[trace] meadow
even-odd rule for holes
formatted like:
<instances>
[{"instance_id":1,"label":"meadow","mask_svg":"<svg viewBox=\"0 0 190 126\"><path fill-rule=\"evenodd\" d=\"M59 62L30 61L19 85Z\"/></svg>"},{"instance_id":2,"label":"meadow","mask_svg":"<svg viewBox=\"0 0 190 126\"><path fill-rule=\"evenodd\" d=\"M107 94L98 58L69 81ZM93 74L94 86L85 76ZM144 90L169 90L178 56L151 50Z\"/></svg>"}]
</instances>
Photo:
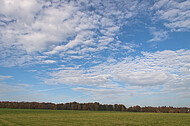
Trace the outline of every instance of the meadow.
<instances>
[{"instance_id":1,"label":"meadow","mask_svg":"<svg viewBox=\"0 0 190 126\"><path fill-rule=\"evenodd\" d=\"M104 111L93 111L61 110L47 110L27 109L0 109L0 126L189 126L190 124L190 114L188 113L144 113L126 112Z\"/></svg>"}]
</instances>

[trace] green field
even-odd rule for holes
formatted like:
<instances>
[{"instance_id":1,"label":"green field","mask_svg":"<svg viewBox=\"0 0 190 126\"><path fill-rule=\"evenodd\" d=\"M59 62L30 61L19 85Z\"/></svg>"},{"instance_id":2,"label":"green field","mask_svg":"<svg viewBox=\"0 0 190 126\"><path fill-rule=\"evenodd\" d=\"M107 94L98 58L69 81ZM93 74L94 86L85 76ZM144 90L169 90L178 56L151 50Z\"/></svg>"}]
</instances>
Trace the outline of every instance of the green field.
<instances>
[{"instance_id":1,"label":"green field","mask_svg":"<svg viewBox=\"0 0 190 126\"><path fill-rule=\"evenodd\" d=\"M190 114L183 113L139 113L123 112L93 111L82 111L60 110L48 110L16 109L0 109L0 126L54 126L85 126L83 125L90 126L123 126L176 126L190 126Z\"/></svg>"}]
</instances>

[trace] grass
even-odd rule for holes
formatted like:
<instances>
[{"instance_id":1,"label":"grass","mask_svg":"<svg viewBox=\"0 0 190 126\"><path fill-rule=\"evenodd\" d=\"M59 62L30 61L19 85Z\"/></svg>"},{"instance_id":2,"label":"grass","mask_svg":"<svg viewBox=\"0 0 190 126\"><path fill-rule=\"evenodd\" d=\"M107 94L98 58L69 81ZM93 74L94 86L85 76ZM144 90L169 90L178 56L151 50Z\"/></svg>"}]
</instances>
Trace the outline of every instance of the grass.
<instances>
[{"instance_id":1,"label":"grass","mask_svg":"<svg viewBox=\"0 0 190 126\"><path fill-rule=\"evenodd\" d=\"M83 111L61 110L44 110L24 109L0 109L0 126L92 126L145 126L189 126L190 124L190 114L182 113L138 113L124 112L92 111Z\"/></svg>"}]
</instances>

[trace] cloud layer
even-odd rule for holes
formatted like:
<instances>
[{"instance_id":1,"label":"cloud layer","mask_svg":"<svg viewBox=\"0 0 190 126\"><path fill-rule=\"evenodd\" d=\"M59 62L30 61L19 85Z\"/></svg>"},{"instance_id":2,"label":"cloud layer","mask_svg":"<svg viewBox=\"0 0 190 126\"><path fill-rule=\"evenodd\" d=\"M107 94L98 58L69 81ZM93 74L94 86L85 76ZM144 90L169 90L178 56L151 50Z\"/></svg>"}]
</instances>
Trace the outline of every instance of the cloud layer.
<instances>
[{"instance_id":1,"label":"cloud layer","mask_svg":"<svg viewBox=\"0 0 190 126\"><path fill-rule=\"evenodd\" d=\"M114 90L119 93L123 92L119 90L125 90L129 88L134 87L134 91L138 91L139 88L150 88L150 90L147 90L142 94L147 93L155 87L159 88L154 92L166 93L170 93L174 91L176 93L180 93L189 91L190 71L189 72L190 66L189 67L190 59L190 50L180 50L174 51L168 50L162 51L158 51L154 53L142 52L142 56L138 56L134 58L130 57L131 58L126 58L119 62L115 61L111 62L108 61L103 63L87 69L83 69L77 68L69 69L65 67L59 67L56 71L49 73L49 79L45 79L44 83L51 84L62 84L67 85L88 86L89 89L85 88L75 88L75 90L82 90L80 91L86 90L93 91L90 88L101 88L105 90L105 91L109 89Z\"/></svg>"},{"instance_id":2,"label":"cloud layer","mask_svg":"<svg viewBox=\"0 0 190 126\"><path fill-rule=\"evenodd\" d=\"M44 63L44 60L51 60L56 55L64 58L65 59L71 56L71 50L74 58L78 57L86 57L90 58L90 54L103 56L101 51L114 50L124 46L127 42L120 41L119 37L122 33L121 28L126 27L133 28L139 22L145 23L142 18L143 17L152 22L150 27L150 31L153 38L146 41L154 42L166 40L169 36L169 32L180 31L189 31L189 1L184 1L182 2L166 0L157 1L153 3L149 2L132 1L132 0L125 1L121 0L117 1L93 1L83 0L75 2L69 1L45 1L31 0L29 1L25 0L21 2L21 0L1 0L0 8L0 41L1 46L0 51L2 52L0 56L1 58L1 65L7 66L11 66L27 64L35 64ZM155 24L161 23L162 27L158 28L155 28ZM134 50L128 46L128 51ZM163 28L164 26L167 30Z\"/></svg>"},{"instance_id":3,"label":"cloud layer","mask_svg":"<svg viewBox=\"0 0 190 126\"><path fill-rule=\"evenodd\" d=\"M116 7L115 3L110 2L106 1L103 2L99 1L94 2L84 1L73 2L63 1L41 1L33 0L29 1L25 0L21 2L20 0L13 1L9 0L7 1L1 0L0 22L1 36L1 51L4 52L1 56L2 57L10 62L10 57L15 60L16 63L9 64L12 65L16 65L23 64L32 61L45 60L43 59L39 59L38 55L48 56L56 54L64 54L68 52L68 50L74 50L79 51L78 48L80 48L80 54L94 52L104 49L107 49L110 43L117 43L117 38L117 34L121 26L128 22L121 22L127 19L132 17L136 13L132 10L135 10L135 1L134 6L130 7L127 4L127 8L124 6L120 9ZM117 5L121 4L119 1ZM117 17L117 20L114 18Z\"/></svg>"}]
</instances>

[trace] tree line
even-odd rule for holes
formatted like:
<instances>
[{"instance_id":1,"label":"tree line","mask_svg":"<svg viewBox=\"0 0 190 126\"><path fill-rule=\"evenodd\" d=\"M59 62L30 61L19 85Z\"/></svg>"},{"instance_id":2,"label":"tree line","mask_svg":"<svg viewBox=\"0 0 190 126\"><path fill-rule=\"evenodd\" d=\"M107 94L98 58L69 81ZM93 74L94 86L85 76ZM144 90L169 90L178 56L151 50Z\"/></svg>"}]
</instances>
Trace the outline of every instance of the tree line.
<instances>
[{"instance_id":1,"label":"tree line","mask_svg":"<svg viewBox=\"0 0 190 126\"><path fill-rule=\"evenodd\" d=\"M44 103L34 102L17 102L1 101L0 104L0 108L4 108L23 109L42 109L61 110L80 110L99 111L116 111L135 112L145 112L164 113L190 113L190 108L184 107L177 107L179 108L169 106L169 107L164 106L160 107L152 107L150 106L146 107L134 106L127 108L122 104L113 104L115 105L107 104L101 104L97 102L91 103L81 103L73 102L62 104L64 103L59 104L49 103L42 102Z\"/></svg>"}]
</instances>

